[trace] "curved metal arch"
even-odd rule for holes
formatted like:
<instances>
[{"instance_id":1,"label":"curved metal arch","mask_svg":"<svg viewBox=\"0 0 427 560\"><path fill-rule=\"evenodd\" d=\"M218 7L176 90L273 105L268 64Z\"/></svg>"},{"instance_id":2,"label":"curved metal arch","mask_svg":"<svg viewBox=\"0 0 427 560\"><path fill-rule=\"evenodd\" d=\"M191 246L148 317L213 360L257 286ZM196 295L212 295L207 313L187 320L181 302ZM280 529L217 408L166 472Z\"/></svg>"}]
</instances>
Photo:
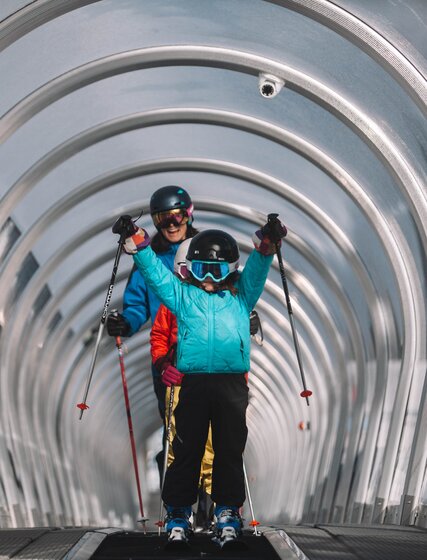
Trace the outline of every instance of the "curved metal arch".
<instances>
[{"instance_id":1,"label":"curved metal arch","mask_svg":"<svg viewBox=\"0 0 427 560\"><path fill-rule=\"evenodd\" d=\"M98 2L101 0L38 0L15 12L0 22L0 52L28 33L42 25L64 14L92 3Z\"/></svg>"},{"instance_id":2,"label":"curved metal arch","mask_svg":"<svg viewBox=\"0 0 427 560\"><path fill-rule=\"evenodd\" d=\"M398 82L411 97L424 114L427 114L427 101L426 78L423 74L408 58L402 50L397 48L391 41L368 24L345 9L328 0L263 0L295 11L321 23L350 41L377 62Z\"/></svg>"},{"instance_id":3,"label":"curved metal arch","mask_svg":"<svg viewBox=\"0 0 427 560\"><path fill-rule=\"evenodd\" d=\"M281 130L281 129L278 130L274 132L276 132L275 136L277 136L277 132L278 133L280 134ZM70 147L68 141L66 144L67 149L68 148ZM114 126L117 123L113 123ZM91 136L91 133L89 133L89 136ZM109 128L109 124L108 126L107 130ZM113 125L113 129L114 131L114 127ZM282 134L280 135L282 136L284 135ZM133 123L133 118L132 121ZM267 132L269 131L264 131ZM36 166L37 168L37 163ZM55 159L54 157L53 159ZM330 166L329 167L330 169Z\"/></svg>"},{"instance_id":4,"label":"curved metal arch","mask_svg":"<svg viewBox=\"0 0 427 560\"><path fill-rule=\"evenodd\" d=\"M385 229L387 231L388 231L386 227ZM280 130L280 129L279 128L279 130ZM41 225L41 224L40 223L40 225Z\"/></svg>"},{"instance_id":5,"label":"curved metal arch","mask_svg":"<svg viewBox=\"0 0 427 560\"><path fill-rule=\"evenodd\" d=\"M263 457L270 457L268 462L263 461L258 489L267 499L263 500L267 507L269 515L274 515L274 508L279 508L279 512L282 516L286 513L287 517L295 519L298 506L294 506L296 501L302 502L301 498L302 494L298 494L298 488L302 487L304 476L310 469L311 461L303 462L306 468L296 474L295 467L298 462L295 458L311 452L304 440L299 446L296 440L298 436L296 428L297 422L302 416L296 409L302 409L301 405L298 406L299 400L291 397L286 401L286 392L281 398L275 399L277 410L276 416L266 416L264 409L268 409L274 404L267 393L261 403L258 399L253 403L252 412L255 416L254 421L258 424L276 425L276 430L279 438L268 438L271 442L267 448L262 444L259 437L253 441L249 440L245 456L249 457L260 449ZM287 442L282 450L286 453L286 449L292 449L292 456L285 460L286 467L285 472L279 473L274 460L278 447L272 447L275 441ZM258 391L263 392L263 384L260 376L256 375L257 369L262 369L254 366L253 370L255 375L252 379L252 383L257 386ZM273 494L269 497L265 496L266 487L264 483ZM283 497L280 504L275 499L278 495ZM314 455L313 448L320 442L313 442L316 444L310 447ZM272 394L277 395L277 386ZM254 459L256 469L259 462ZM287 504L284 508L281 504Z\"/></svg>"},{"instance_id":6,"label":"curved metal arch","mask_svg":"<svg viewBox=\"0 0 427 560\"><path fill-rule=\"evenodd\" d=\"M313 389L316 396L312 404L317 412L315 418L321 421L322 427L318 429L319 438L316 442L316 449L318 443L325 442L324 435L329 426L329 433L334 434L326 445L317 450L318 460L316 461L317 465L317 471L313 470L316 465L312 465L311 476L315 477L332 465L325 463L324 448L331 449L329 450L340 448L342 444L342 431L339 420L339 414L338 411L334 418L324 418L321 412L322 405L318 397L322 392L319 388L320 383L316 383L316 375L310 379L310 385ZM280 379L280 374L284 369L282 356L280 350L276 347L269 347L273 345L266 342L264 351L268 351L270 362L268 370L275 374L275 381L282 385L286 382ZM308 371L312 372L316 371L316 363L311 355L306 353L307 348L304 348L305 363ZM280 484L277 480L277 488L282 486L282 492L288 494L288 496L284 495L283 503L288 503L289 495L294 491L283 480ZM293 357L292 346L283 342L280 348L284 348L285 354ZM279 342L273 332L270 332L266 324L265 332L269 334L269 338L277 346ZM302 412L304 403L298 398L294 399L299 403L300 417L304 415ZM332 393L333 382L324 384L331 386L323 392ZM286 369L289 369L288 373L296 370L290 362ZM298 476L293 482L292 486L299 484ZM336 402L330 395L325 401L329 401ZM293 461L289 467L291 471L295 466ZM314 419L314 412L310 410L310 417ZM263 380L263 385L268 385L266 380ZM318 368L323 372L325 372L324 368ZM292 384L297 385L298 379ZM321 355L320 348L317 352ZM295 396L300 391L296 390ZM270 398L268 402L272 402ZM325 381L328 381L327 376Z\"/></svg>"},{"instance_id":7,"label":"curved metal arch","mask_svg":"<svg viewBox=\"0 0 427 560\"><path fill-rule=\"evenodd\" d=\"M372 204L366 204L364 197L369 201L369 196L359 194L364 191L351 175L330 156L311 143L292 132L271 122L247 114L208 108L189 108L171 107L173 108L151 110L119 117L85 130L58 145L36 162L15 182L3 198L0 207L0 223L11 214L16 206L34 187L45 176L74 155L98 143L124 133L152 126L172 124L209 124L232 128L254 134L286 147L308 160L339 184L357 204L362 205L371 216L377 208ZM69 204L71 204L74 196L72 192Z\"/></svg>"},{"instance_id":8,"label":"curved metal arch","mask_svg":"<svg viewBox=\"0 0 427 560\"><path fill-rule=\"evenodd\" d=\"M15 252L14 253L13 257L11 257L11 261L12 259L16 259L19 261L20 256L21 258L19 247L17 247ZM318 211L313 210L313 214L316 214L316 219L318 220L322 218L322 216L318 217ZM335 237L339 239L339 235L335 228L334 227L335 231L332 233L335 233ZM307 211L307 201L304 201L305 210ZM8 269L11 270L15 267L9 265ZM162 169L164 170L165 167L162 163ZM6 270L6 278L7 276L7 268ZM349 242L348 245L350 245Z\"/></svg>"},{"instance_id":9,"label":"curved metal arch","mask_svg":"<svg viewBox=\"0 0 427 560\"><path fill-rule=\"evenodd\" d=\"M284 184L266 175L234 164L226 164L222 162L213 162L209 160L203 160L194 159L187 162L170 160L163 160L122 169L117 172L102 176L93 182L103 189L106 184L113 184L120 180L158 169L164 171L172 168L175 170L184 168L226 173L239 178L248 178L252 183L261 185L277 193L292 193L290 200L304 211L330 235L345 254L351 254L355 260L351 265L358 268L358 257L355 253L351 244L326 215L318 210L313 203L289 187L284 188ZM14 269L13 262L18 262L24 255L18 245L15 250L3 272L5 281ZM362 279L362 285L367 289L366 281L363 281L364 273L361 273L363 265L357 274Z\"/></svg>"},{"instance_id":10,"label":"curved metal arch","mask_svg":"<svg viewBox=\"0 0 427 560\"><path fill-rule=\"evenodd\" d=\"M67 141L67 149L69 149L69 144ZM114 127L117 123L113 123L114 126L113 127L113 131L114 129ZM133 122L134 125L134 120L132 116L131 118Z\"/></svg>"},{"instance_id":11,"label":"curved metal arch","mask_svg":"<svg viewBox=\"0 0 427 560\"><path fill-rule=\"evenodd\" d=\"M261 0L269 3L298 12L326 26L354 44L377 62L400 83L423 112L426 112L427 95L425 87L425 77L400 49L396 48L390 41L370 26L343 8L327 0ZM20 38L38 27L70 11L94 3L100 0L41 0L28 6L10 16L0 23L0 52Z\"/></svg>"},{"instance_id":12,"label":"curved metal arch","mask_svg":"<svg viewBox=\"0 0 427 560\"><path fill-rule=\"evenodd\" d=\"M316 381L316 378L310 379L310 384L314 391L314 399L312 403L315 408L307 409L299 399L296 401L300 403L299 418L307 418L311 421L317 419L320 423L320 427L317 432L321 434L321 437L315 439L314 443L311 447L312 457L317 457L315 460L311 458L306 464L310 466L310 473L309 482L312 478L312 482L307 486L307 494L312 496L312 501L316 493L319 504L322 499L322 490L313 486L316 480L319 476L319 472L326 475L328 467L331 461L325 449L330 446L322 446L320 452L315 452L315 448L322 442L326 432L334 435L335 441L339 439L337 432L339 428L338 412L337 411L335 419L331 419L323 408L323 403L333 402L337 402L334 398L330 398L324 395L332 391L321 384L313 386L312 381ZM264 330L269 339L278 339L278 335L276 329L269 327L269 324L264 324ZM317 431L313 423L313 433ZM263 309L263 302L260 302L260 308ZM330 447L335 448L339 441ZM274 325L277 319L272 317ZM279 362L280 358L278 357L277 363L279 368ZM299 392L295 386L295 394ZM313 410L317 411L315 417ZM277 354L277 348L273 351ZM328 408L327 403L324 407ZM326 377L325 381L329 381ZM338 410L337 406L334 410ZM283 480L282 484L286 484ZM310 494L310 487L312 491Z\"/></svg>"},{"instance_id":13,"label":"curved metal arch","mask_svg":"<svg viewBox=\"0 0 427 560\"><path fill-rule=\"evenodd\" d=\"M39 385L40 377L37 373L37 365L41 368L43 363L38 355L38 345L33 343L30 336L27 341L27 350L22 356L22 364L16 373L27 370L26 377L22 383L18 383L17 409L21 427L21 433L26 434L36 433L36 437L31 437L32 441L38 441L37 453L44 452L45 442L49 441L49 450L56 449L58 453L54 456L61 457L60 446L58 448L56 437L56 429L58 416L55 412L55 405L51 402L58 390L53 391L54 386L52 384L48 399L43 398L43 391ZM61 490L57 496L64 496L63 504L64 508L63 514L66 518L69 513L69 506L72 498L66 499L70 490L70 486L67 482L67 469L62 469L55 469L58 484ZM30 465L39 466L38 461L32 456L30 461L24 460L22 471L23 479ZM46 496L55 496L55 477L51 476L51 482L52 486L49 493L45 492ZM57 502L51 507L58 517L62 514L62 509ZM33 404L31 417L28 416L27 401L33 397ZM55 366L53 370L52 383L57 375ZM58 356L56 364L61 363L62 356ZM37 473L39 469L35 468L31 472ZM46 418L50 418L50 422L46 422ZM28 373L34 370L34 375ZM52 318L52 313L47 319ZM41 411L37 406L41 406ZM52 421L56 417L56 422Z\"/></svg>"},{"instance_id":14,"label":"curved metal arch","mask_svg":"<svg viewBox=\"0 0 427 560\"><path fill-rule=\"evenodd\" d=\"M274 455L270 442L277 441L281 441L281 436L283 439L283 433L287 434L287 441L290 441L292 434L287 428L288 423L281 407L272 407L271 393L266 386L255 379L251 380L253 390L256 390L256 403L252 401L249 406L248 413L251 411L254 416L256 421L268 421L271 431L271 437L269 436L269 442L265 441L261 444L261 434L254 432L252 439L254 445L265 453L264 457L268 457L272 460L263 463L255 458L254 464L261 482L269 482L263 485L264 494L268 497L269 511L269 515L274 515L281 506L277 502L277 496L280 495L284 503L289 504L288 495L291 489L287 488L285 493L281 492L280 483L280 474L275 466ZM284 470L288 475L292 470L293 464L289 461L285 462ZM249 463L250 454L245 451L245 457ZM259 469L262 464L262 469L260 473ZM264 412L261 414L260 409Z\"/></svg>"},{"instance_id":15,"label":"curved metal arch","mask_svg":"<svg viewBox=\"0 0 427 560\"><path fill-rule=\"evenodd\" d=\"M371 146L379 159L391 172L410 206L424 244L427 244L427 201L423 189L423 181L387 135L371 118L344 98L320 82L291 67L267 58L242 51L215 47L199 46L163 46L135 50L108 56L75 68L36 90L16 105L1 118L3 132L0 137L3 141L27 120L55 101L77 89L99 80L122 73L159 66L188 65L196 65L226 68L254 75L264 72L273 74L286 81L287 87L311 99L339 118L342 122L353 129L363 141Z\"/></svg>"},{"instance_id":16,"label":"curved metal arch","mask_svg":"<svg viewBox=\"0 0 427 560\"><path fill-rule=\"evenodd\" d=\"M21 328L18 339L24 338L27 342L27 348L36 348L42 341L45 336L44 332L34 327L42 320L46 326L59 309L60 301L77 282L81 277L85 277L89 273L105 262L106 258L102 257L87 265L81 270L67 281L56 295L47 304L40 315L35 320L36 324L32 323L32 330L35 339L32 343L32 335ZM362 354L363 348L361 335L351 314L349 304L339 290L337 281L331 280L332 276L330 272L321 262L309 248L300 242L299 245L305 247L303 252L308 256L310 261L315 264L316 268L320 269L322 275L332 288L341 303L347 311L345 314L350 325L351 337L352 340L359 340L359 350L356 349L356 354L360 357L356 360L362 363ZM18 301L16 309L15 317L21 317L20 308L31 308L37 295L35 291L31 291L29 297L23 296L22 302ZM26 359L27 353L22 362L22 367L25 371L27 361L29 367L31 362L34 362L35 356L31 355ZM291 244L296 247L298 246L298 239L291 240ZM12 333L14 326L14 322L12 318L12 325L9 324L9 331ZM123 275L118 275L116 283L121 281ZM37 291L38 281L34 282ZM307 291L307 287L303 289Z\"/></svg>"},{"instance_id":17,"label":"curved metal arch","mask_svg":"<svg viewBox=\"0 0 427 560\"><path fill-rule=\"evenodd\" d=\"M84 418L82 423L89 422L91 426L91 433L95 432L98 435L105 430L111 428L111 421L115 422L117 415L114 410L123 410L122 394L120 376L119 373L112 384L111 379L105 380L97 379L96 391L91 394L96 405ZM140 376L140 367L141 353L147 358L149 352L147 344L144 349L140 348L132 355L132 359L126 359L126 366L129 388L129 392L132 402L132 413L134 417L134 427L136 428L135 420L139 407L150 408L151 412L150 417L157 420L144 424L144 432L152 433L153 429L152 423L157 424L156 428L160 426L160 419L157 413L157 403L153 397L151 374ZM83 449L82 458L85 459L85 450L87 450L86 431L79 427L70 435L70 431L66 429L73 415L70 409L65 410L65 406L61 400L57 413L66 415L66 421L61 422L62 439L63 445L62 456L72 456L76 449ZM75 402L80 395L80 386L73 385L68 379L62 390L63 400ZM116 360L114 349L104 344L100 356L99 366L101 370L105 366L110 366ZM88 350L84 349L76 365L87 365ZM142 393L143 399L135 399L135 386L138 382L137 393ZM74 363L68 369L67 377L73 377ZM122 444L126 449L128 439L124 438ZM92 462L86 467L90 472L92 468ZM76 409L75 423L79 423ZM87 470L83 460L82 471ZM111 411L110 402L115 402ZM124 419L126 415L120 414L120 418ZM126 472L125 480L129 480ZM113 393L118 397L112 398ZM101 410L102 414L95 414ZM104 407L107 402L108 408Z\"/></svg>"},{"instance_id":18,"label":"curved metal arch","mask_svg":"<svg viewBox=\"0 0 427 560\"><path fill-rule=\"evenodd\" d=\"M288 197L293 203L309 216L336 241L341 240L339 244L344 253L350 252L355 260L359 260L349 240L345 240L345 238L325 213L319 210L309 199L283 183L263 173L235 164L205 159L193 158L186 160L163 159L127 167L103 175L94 180L90 181L81 187L80 199L84 197L85 192L92 194L115 183L139 176L143 174L149 174L157 171L198 170L217 173L224 173L261 186L278 194L291 193L291 197ZM18 242L12 255L5 261L3 273L9 281L8 272L16 269L16 265L12 266L13 263L18 262L23 258L31 245L24 236L22 242ZM396 273L396 278L399 280L404 269ZM389 232L385 224L380 234ZM397 260L390 258L394 268ZM402 293L406 293L407 289L402 289ZM392 257L396 257L395 249ZM36 233L38 225L34 226ZM393 245L389 248L397 249ZM384 239L382 234L380 240Z\"/></svg>"},{"instance_id":19,"label":"curved metal arch","mask_svg":"<svg viewBox=\"0 0 427 560\"><path fill-rule=\"evenodd\" d=\"M380 237L381 242L392 237L389 225L385 223L379 211L360 186L337 164L325 154L307 142L277 126L251 117L225 111L182 109L152 111L115 120L100 126L92 128L62 144L33 165L9 191L10 196L8 202L3 201L3 211L11 211L12 198L15 204L34 184L38 180L61 162L83 148L121 132L160 123L164 124L174 122L208 122L254 132L271 140L280 143L301 154L338 182L368 217L370 222L378 227L379 219L383 224ZM77 193L73 192L46 212L30 230L32 240L37 239L48 222L53 219L58 212L63 212L84 197L97 192L97 184L93 183L92 188L86 183ZM391 261L395 261L395 252L390 257Z\"/></svg>"},{"instance_id":20,"label":"curved metal arch","mask_svg":"<svg viewBox=\"0 0 427 560\"><path fill-rule=\"evenodd\" d=\"M331 420L328 416L329 428L325 425L324 429L334 436L335 445L322 449L319 468L319 472L323 472L328 475L328 480L335 480L340 466L341 454L344 448L347 430L345 422L345 418L349 411L349 384L346 373L347 369L345 359L338 340L333 338L336 329L332 320L324 308L322 314L322 322L325 330L334 344L333 355L338 357L334 363L329 363L329 369L342 372L338 392L336 382L336 376L329 374L331 387L329 389L330 397L325 401L342 403L336 409L335 417ZM335 484L328 482L321 496L324 510L329 510L333 502ZM311 364L311 371L315 371L316 367L323 373L328 372L328 364L324 363L319 367L323 356L327 356L326 347L323 352L319 352L320 360ZM356 416L349 435L350 439L358 435L361 419ZM310 333L310 344L315 346L324 344L321 339L320 335L318 331ZM360 399L364 393L364 378L362 364L360 364L358 382L360 389ZM319 394L319 384L312 383L314 394ZM312 288L314 297L315 295L313 288L306 285L300 288L304 293ZM271 333L270 336L273 340L278 335ZM382 377L381 369L378 369L378 377ZM305 347L304 356L310 356ZM299 319L303 318L301 310L298 315ZM349 444L347 444L347 455L351 454L348 448ZM356 403L351 408L357 410ZM332 458L332 446L335 452ZM314 375L313 382L318 381ZM327 374L325 380L329 380ZM338 393L336 399L333 397Z\"/></svg>"},{"instance_id":21,"label":"curved metal arch","mask_svg":"<svg viewBox=\"0 0 427 560\"><path fill-rule=\"evenodd\" d=\"M317 5L323 3L322 2L311 2L303 0L302 2L293 2L296 4L308 6L306 5L310 4L315 4ZM420 320L420 327L421 325L420 340L424 339L423 338L423 333L425 333L425 325L422 324L422 320ZM401 254L402 266L404 266L404 261L406 249L410 249L406 245L405 246ZM398 243L399 240L400 230L397 228L396 236L392 237L394 243ZM418 287L418 283L414 290L414 295L416 298L416 294L419 294L418 290L419 286ZM410 279L410 273L408 273L406 277ZM329 3L323 2L325 4L330 5L330 1ZM404 391L402 394L404 398ZM404 383L405 380L401 382ZM407 376L410 378L410 375ZM415 270L415 266L413 270ZM425 351L424 354L425 356Z\"/></svg>"}]
</instances>

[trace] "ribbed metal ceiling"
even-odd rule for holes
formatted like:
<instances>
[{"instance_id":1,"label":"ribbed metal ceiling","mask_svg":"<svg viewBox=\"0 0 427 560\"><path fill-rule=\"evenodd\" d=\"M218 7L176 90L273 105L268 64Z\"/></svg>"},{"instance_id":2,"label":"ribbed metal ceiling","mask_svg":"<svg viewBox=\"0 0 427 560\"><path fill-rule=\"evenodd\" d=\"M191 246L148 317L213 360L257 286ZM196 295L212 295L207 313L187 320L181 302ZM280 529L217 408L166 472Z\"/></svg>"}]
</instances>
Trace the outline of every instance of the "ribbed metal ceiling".
<instances>
[{"instance_id":1,"label":"ribbed metal ceiling","mask_svg":"<svg viewBox=\"0 0 427 560\"><path fill-rule=\"evenodd\" d=\"M426 192L427 6L424 1L302 0L91 0L5 0L0 7L0 139L0 248L1 260L0 321L0 522L5 526L56 524L133 524L137 503L117 356L112 338L103 337L88 401L90 408L79 422L76 404L81 400L117 244L110 228L119 215L144 213L138 223L152 231L148 205L151 194L165 184L182 184L194 198L196 228L221 227L237 238L244 260L251 249L251 234L274 211L290 229L283 251L305 372L313 394L309 408L299 396L301 381L280 277L276 261L258 306L265 337L263 347L253 345L250 377L249 438L245 459L258 517L264 522L301 521L424 523L419 513L427 506L426 455L426 269L427 207ZM153 434L161 427L151 382L148 327L127 341L126 365L145 501L157 506L156 481L152 481ZM286 83L278 95L268 99L259 94L259 74L271 74ZM123 256L111 304L118 309L132 262Z\"/></svg>"}]
</instances>

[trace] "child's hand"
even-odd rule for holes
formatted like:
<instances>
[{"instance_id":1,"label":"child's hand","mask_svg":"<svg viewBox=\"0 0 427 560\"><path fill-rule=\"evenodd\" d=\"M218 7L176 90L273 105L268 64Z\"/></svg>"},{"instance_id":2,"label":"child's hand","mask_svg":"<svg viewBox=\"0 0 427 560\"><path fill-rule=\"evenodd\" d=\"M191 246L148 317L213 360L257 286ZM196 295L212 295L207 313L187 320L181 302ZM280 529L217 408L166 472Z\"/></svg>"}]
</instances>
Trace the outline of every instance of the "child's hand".
<instances>
[{"instance_id":1,"label":"child's hand","mask_svg":"<svg viewBox=\"0 0 427 560\"><path fill-rule=\"evenodd\" d=\"M256 249L262 254L266 256L275 254L276 248L276 244L280 247L281 243L281 239L287 235L287 228L278 219L276 214L270 214L268 221L261 229L256 231L253 237L253 241Z\"/></svg>"},{"instance_id":2,"label":"child's hand","mask_svg":"<svg viewBox=\"0 0 427 560\"><path fill-rule=\"evenodd\" d=\"M287 235L287 228L281 222L278 218L278 214L269 214L267 223L261 228L261 232L264 237L268 237L272 243L278 243L281 239Z\"/></svg>"},{"instance_id":3,"label":"child's hand","mask_svg":"<svg viewBox=\"0 0 427 560\"><path fill-rule=\"evenodd\" d=\"M124 251L128 254L135 254L140 250L146 248L150 243L150 237L148 233L142 228L138 228L135 234L127 238L123 247Z\"/></svg>"},{"instance_id":4,"label":"child's hand","mask_svg":"<svg viewBox=\"0 0 427 560\"><path fill-rule=\"evenodd\" d=\"M175 367L170 364L169 363L162 373L162 381L165 385L169 387L172 385L180 385L184 376L185 375L178 371Z\"/></svg>"}]
</instances>

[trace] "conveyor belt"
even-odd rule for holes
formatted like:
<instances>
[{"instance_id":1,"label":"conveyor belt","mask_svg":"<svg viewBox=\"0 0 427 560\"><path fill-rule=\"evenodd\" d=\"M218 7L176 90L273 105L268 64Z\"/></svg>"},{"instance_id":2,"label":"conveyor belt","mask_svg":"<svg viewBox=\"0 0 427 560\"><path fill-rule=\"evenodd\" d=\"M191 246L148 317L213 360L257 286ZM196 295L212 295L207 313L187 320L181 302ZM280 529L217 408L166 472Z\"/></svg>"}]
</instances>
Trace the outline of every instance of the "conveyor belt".
<instances>
[{"instance_id":1,"label":"conveyor belt","mask_svg":"<svg viewBox=\"0 0 427 560\"><path fill-rule=\"evenodd\" d=\"M211 540L211 535L199 533L194 535L190 549L181 553L164 551L166 536L151 532L145 535L139 531L126 531L115 528L29 528L0 530L0 560L12 559L33 560L131 560L169 559L192 560L203 558L210 560L219 559L308 560L427 560L427 530L413 527L391 526L334 526L330 525L284 526L261 527L262 536L254 536L252 531L245 531L243 539L248 545L247 550L230 552L221 551Z\"/></svg>"},{"instance_id":2,"label":"conveyor belt","mask_svg":"<svg viewBox=\"0 0 427 560\"><path fill-rule=\"evenodd\" d=\"M135 533L124 533L112 535L105 539L93 557L93 560L117 560L126 558L150 560L169 559L176 557L187 560L204 558L209 559L220 558L224 560L228 558L236 560L241 559L254 559L277 560L278 557L274 549L266 538L253 536L253 532L245 532L242 539L247 545L247 550L231 552L227 553L219 549L218 545L212 542L212 535L197 533L191 538L191 549L178 553L164 550L167 538L164 533L160 537L155 533L145 534Z\"/></svg>"}]
</instances>

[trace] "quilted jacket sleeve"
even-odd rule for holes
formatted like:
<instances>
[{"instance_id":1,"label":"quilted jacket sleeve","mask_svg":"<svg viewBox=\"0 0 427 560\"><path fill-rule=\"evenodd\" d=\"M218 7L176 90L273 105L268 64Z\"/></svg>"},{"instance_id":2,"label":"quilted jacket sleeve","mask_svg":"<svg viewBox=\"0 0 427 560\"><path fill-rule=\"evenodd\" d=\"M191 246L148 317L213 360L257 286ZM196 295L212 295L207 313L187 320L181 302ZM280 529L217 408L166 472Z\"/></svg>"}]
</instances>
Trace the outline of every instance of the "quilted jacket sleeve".
<instances>
[{"instance_id":1,"label":"quilted jacket sleeve","mask_svg":"<svg viewBox=\"0 0 427 560\"><path fill-rule=\"evenodd\" d=\"M248 311L248 313L254 308L256 303L261 295L268 275L269 270L273 260L273 255L265 256L253 249L239 278L239 290L241 298L245 301Z\"/></svg>"},{"instance_id":2,"label":"quilted jacket sleeve","mask_svg":"<svg viewBox=\"0 0 427 560\"><path fill-rule=\"evenodd\" d=\"M148 287L153 291L164 305L169 308L172 313L176 314L182 299L182 286L181 282L161 261L150 247L146 247L133 255L134 262L144 278Z\"/></svg>"},{"instance_id":3,"label":"quilted jacket sleeve","mask_svg":"<svg viewBox=\"0 0 427 560\"><path fill-rule=\"evenodd\" d=\"M152 362L155 363L160 358L166 356L169 350L174 343L176 343L177 337L177 326L175 317L169 310L169 309L162 304L159 309L152 327L150 337Z\"/></svg>"}]
</instances>

